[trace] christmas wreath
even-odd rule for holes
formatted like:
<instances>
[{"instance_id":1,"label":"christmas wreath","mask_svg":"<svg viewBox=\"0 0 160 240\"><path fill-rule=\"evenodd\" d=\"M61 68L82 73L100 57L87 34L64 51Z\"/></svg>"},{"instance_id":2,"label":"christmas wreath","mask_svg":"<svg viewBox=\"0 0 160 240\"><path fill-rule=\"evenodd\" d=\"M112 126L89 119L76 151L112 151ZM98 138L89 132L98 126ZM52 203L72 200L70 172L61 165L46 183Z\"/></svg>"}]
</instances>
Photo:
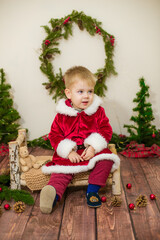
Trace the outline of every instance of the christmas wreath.
<instances>
[{"instance_id":1,"label":"christmas wreath","mask_svg":"<svg viewBox=\"0 0 160 240\"><path fill-rule=\"evenodd\" d=\"M59 67L59 73L54 72L52 63L54 58L56 54L60 54L60 51L57 46L58 46L59 42L62 38L67 39L72 33L73 24L77 24L80 30L86 30L90 35L94 36L95 34L99 34L103 39L106 58L104 67L97 70L95 74L97 78L97 82L95 88L95 93L100 96L105 96L105 90L107 90L107 87L105 83L106 77L108 77L112 74L117 74L114 67L113 60L114 40L115 40L114 36L106 32L101 26L101 22L98 21L89 16L87 16L82 12L78 12L73 10L71 14L59 19L54 19L52 18L49 22L52 27L46 26L42 26L47 34L46 38L43 40L42 45L41 54L39 58L41 62L40 70L48 77L48 82L42 83L48 91L50 95L53 94L53 98L55 101L59 98L64 97L64 90L65 86L62 71Z\"/></svg>"}]
</instances>

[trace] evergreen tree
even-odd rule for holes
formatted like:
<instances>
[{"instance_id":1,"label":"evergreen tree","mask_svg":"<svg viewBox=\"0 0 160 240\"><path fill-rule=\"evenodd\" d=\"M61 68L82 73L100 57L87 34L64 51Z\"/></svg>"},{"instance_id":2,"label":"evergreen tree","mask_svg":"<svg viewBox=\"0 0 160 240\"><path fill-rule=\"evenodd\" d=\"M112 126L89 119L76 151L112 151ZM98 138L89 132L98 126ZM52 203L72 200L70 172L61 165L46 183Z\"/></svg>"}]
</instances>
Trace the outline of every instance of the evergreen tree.
<instances>
[{"instance_id":1,"label":"evergreen tree","mask_svg":"<svg viewBox=\"0 0 160 240\"><path fill-rule=\"evenodd\" d=\"M156 127L150 123L154 120L154 118L152 108L151 109L152 104L148 102L146 102L146 97L147 99L150 95L149 94L148 88L149 90L149 86L146 85L145 82L144 78L140 78L139 80L140 90L136 95L137 95L137 97L133 99L133 102L137 103L137 105L134 109L133 107L133 111L138 113L137 116L133 116L129 119L135 123L134 125L124 125L125 129L126 127L129 134L130 134L129 139L131 141L135 141L138 143L143 143L149 146L155 143L156 137L156 133L155 135L156 132L157 134Z\"/></svg>"},{"instance_id":2,"label":"evergreen tree","mask_svg":"<svg viewBox=\"0 0 160 240\"><path fill-rule=\"evenodd\" d=\"M16 121L20 118L20 116L18 112L13 107L13 101L8 90L11 89L11 85L10 84L6 84L5 74L3 69L0 69L0 143L7 143L10 141L15 139L17 135L17 132L19 125Z\"/></svg>"}]
</instances>

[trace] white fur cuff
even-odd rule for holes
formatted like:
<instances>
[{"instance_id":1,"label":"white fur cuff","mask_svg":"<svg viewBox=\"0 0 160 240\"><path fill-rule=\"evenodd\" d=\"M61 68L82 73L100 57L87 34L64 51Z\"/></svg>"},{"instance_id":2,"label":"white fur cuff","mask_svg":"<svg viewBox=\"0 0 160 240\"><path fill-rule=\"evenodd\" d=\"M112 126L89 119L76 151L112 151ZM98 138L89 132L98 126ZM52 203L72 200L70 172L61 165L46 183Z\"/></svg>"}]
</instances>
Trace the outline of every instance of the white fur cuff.
<instances>
[{"instance_id":1,"label":"white fur cuff","mask_svg":"<svg viewBox=\"0 0 160 240\"><path fill-rule=\"evenodd\" d=\"M66 139L62 140L59 144L57 148L57 153L60 157L64 158L68 158L69 153L74 149L76 148L76 142L73 141L69 139Z\"/></svg>"},{"instance_id":2,"label":"white fur cuff","mask_svg":"<svg viewBox=\"0 0 160 240\"><path fill-rule=\"evenodd\" d=\"M98 133L92 133L90 136L85 139L84 144L86 146L90 145L95 149L95 153L97 153L101 151L106 148L107 148L107 142L103 136Z\"/></svg>"},{"instance_id":3,"label":"white fur cuff","mask_svg":"<svg viewBox=\"0 0 160 240\"><path fill-rule=\"evenodd\" d=\"M120 165L120 160L118 156L118 155L111 153L113 154L100 154L96 156L95 156L89 161L88 165L79 165L71 166L57 165L53 165L48 167L44 165L43 167L42 165L42 172L45 174L57 173L74 174L82 172L85 172L94 168L95 164L99 161L104 160L112 160L114 163L112 167L111 172L114 172Z\"/></svg>"}]
</instances>

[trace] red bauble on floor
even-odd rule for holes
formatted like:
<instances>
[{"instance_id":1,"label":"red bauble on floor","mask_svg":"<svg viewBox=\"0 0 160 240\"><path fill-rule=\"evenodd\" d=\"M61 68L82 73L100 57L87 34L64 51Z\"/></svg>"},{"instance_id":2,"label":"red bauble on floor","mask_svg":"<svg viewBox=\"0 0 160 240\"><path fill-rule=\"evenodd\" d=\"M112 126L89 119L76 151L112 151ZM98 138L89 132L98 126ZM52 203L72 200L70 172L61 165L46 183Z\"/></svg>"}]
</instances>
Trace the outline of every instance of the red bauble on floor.
<instances>
[{"instance_id":1,"label":"red bauble on floor","mask_svg":"<svg viewBox=\"0 0 160 240\"><path fill-rule=\"evenodd\" d=\"M131 189L132 185L133 184L129 183L125 186L129 189Z\"/></svg>"},{"instance_id":2,"label":"red bauble on floor","mask_svg":"<svg viewBox=\"0 0 160 240\"><path fill-rule=\"evenodd\" d=\"M135 205L132 203L129 204L129 209L132 210L136 209L135 208Z\"/></svg>"},{"instance_id":3,"label":"red bauble on floor","mask_svg":"<svg viewBox=\"0 0 160 240\"><path fill-rule=\"evenodd\" d=\"M157 197L153 194L150 194L150 198L151 200L155 200L156 198Z\"/></svg>"},{"instance_id":4,"label":"red bauble on floor","mask_svg":"<svg viewBox=\"0 0 160 240\"><path fill-rule=\"evenodd\" d=\"M10 208L11 208L9 204L5 204L4 207L5 210L10 210Z\"/></svg>"},{"instance_id":5,"label":"red bauble on floor","mask_svg":"<svg viewBox=\"0 0 160 240\"><path fill-rule=\"evenodd\" d=\"M101 197L101 202L106 202L106 197L104 196Z\"/></svg>"}]
</instances>

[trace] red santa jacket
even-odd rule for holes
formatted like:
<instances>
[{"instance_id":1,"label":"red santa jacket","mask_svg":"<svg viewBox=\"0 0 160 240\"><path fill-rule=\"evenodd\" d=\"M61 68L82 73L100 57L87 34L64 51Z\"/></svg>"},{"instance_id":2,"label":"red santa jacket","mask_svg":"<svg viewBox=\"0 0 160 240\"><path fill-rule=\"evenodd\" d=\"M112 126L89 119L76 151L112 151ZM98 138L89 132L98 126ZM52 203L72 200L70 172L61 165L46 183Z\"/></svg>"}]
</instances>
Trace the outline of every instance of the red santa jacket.
<instances>
[{"instance_id":1,"label":"red santa jacket","mask_svg":"<svg viewBox=\"0 0 160 240\"><path fill-rule=\"evenodd\" d=\"M111 171L113 171L119 167L120 161L119 157L111 152L107 147L107 145L111 139L112 135L112 129L104 110L101 106L102 102L101 98L94 94L94 99L92 104L86 109L81 112L78 111L72 107L70 100L61 99L58 104L56 109L57 113L51 127L51 130L49 134L49 137L51 144L55 150L52 161L48 163L42 167L42 172L46 174L57 173L61 173L72 174L80 172L88 171L94 167L97 161L104 160L112 160L114 163ZM68 155L73 149L77 149L77 145L82 145L83 143L86 148L90 144L95 150L95 156L88 161L82 161L78 163L73 163L68 159ZM82 154L83 150L77 150L78 154Z\"/></svg>"}]
</instances>

